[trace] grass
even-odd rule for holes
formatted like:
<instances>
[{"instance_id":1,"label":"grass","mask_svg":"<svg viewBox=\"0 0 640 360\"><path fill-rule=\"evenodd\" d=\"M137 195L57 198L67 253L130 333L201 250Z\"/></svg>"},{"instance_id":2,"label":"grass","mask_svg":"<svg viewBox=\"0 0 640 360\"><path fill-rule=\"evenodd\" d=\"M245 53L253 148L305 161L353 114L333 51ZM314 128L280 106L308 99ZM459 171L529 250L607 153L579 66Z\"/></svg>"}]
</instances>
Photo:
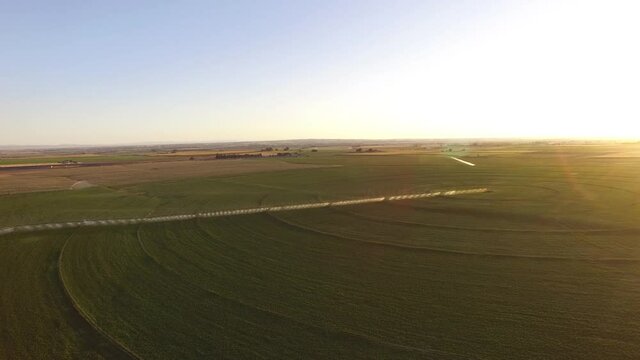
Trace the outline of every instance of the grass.
<instances>
[{"instance_id":1,"label":"grass","mask_svg":"<svg viewBox=\"0 0 640 360\"><path fill-rule=\"evenodd\" d=\"M0 165L12 165L35 164L41 164L60 163L65 160L72 160L84 163L99 163L122 162L142 161L149 160L149 157L145 155L128 155L124 154L122 155L68 155L46 156L24 157L6 157L0 158Z\"/></svg>"},{"instance_id":2,"label":"grass","mask_svg":"<svg viewBox=\"0 0 640 360\"><path fill-rule=\"evenodd\" d=\"M91 328L75 310L66 295L58 274L58 255L69 234L60 232L52 234L31 234L18 237L3 238L0 242L0 324L0 358L7 359L111 359L126 358L125 354L104 339Z\"/></svg>"},{"instance_id":3,"label":"grass","mask_svg":"<svg viewBox=\"0 0 640 360\"><path fill-rule=\"evenodd\" d=\"M442 198L156 224L53 231L0 237L2 280L0 358L70 358L136 356L143 358L412 358L469 359L519 358L634 359L640 354L640 256L639 235L640 158L595 158L593 147L533 148L525 152L490 149L493 153L474 158L475 169L438 155L345 156L337 151L322 151L289 162L342 166L227 175L204 176L68 191L21 194L0 197L0 220L4 225L95 218L159 215L256 206L486 186L491 193Z\"/></svg>"},{"instance_id":4,"label":"grass","mask_svg":"<svg viewBox=\"0 0 640 360\"><path fill-rule=\"evenodd\" d=\"M137 217L143 216L153 209L159 202L159 200L137 194L97 187L74 191L58 191L18 194L3 196L0 202L0 211L3 215L0 219L0 226L7 226L21 224L31 224L69 221L73 219L79 220L88 219Z\"/></svg>"}]
</instances>

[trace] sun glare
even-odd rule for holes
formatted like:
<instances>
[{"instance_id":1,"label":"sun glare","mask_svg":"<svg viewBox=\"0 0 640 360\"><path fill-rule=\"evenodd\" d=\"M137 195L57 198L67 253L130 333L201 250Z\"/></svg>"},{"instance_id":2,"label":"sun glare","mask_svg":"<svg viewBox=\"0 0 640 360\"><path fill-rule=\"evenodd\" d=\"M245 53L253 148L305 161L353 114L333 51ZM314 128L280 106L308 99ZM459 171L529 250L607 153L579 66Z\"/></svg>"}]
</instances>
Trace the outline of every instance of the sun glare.
<instances>
[{"instance_id":1,"label":"sun glare","mask_svg":"<svg viewBox=\"0 0 640 360\"><path fill-rule=\"evenodd\" d=\"M637 20L639 5L634 2L563 1L530 3L495 17L479 20L472 29L447 39L441 47L427 51L408 60L404 57L391 64L381 64L374 75L356 81L342 93L342 108L351 108L350 113L384 122L385 126L395 124L388 132L398 136L464 136L585 137L640 137L640 109L637 101L640 97L640 49L637 45L640 24Z\"/></svg>"}]
</instances>

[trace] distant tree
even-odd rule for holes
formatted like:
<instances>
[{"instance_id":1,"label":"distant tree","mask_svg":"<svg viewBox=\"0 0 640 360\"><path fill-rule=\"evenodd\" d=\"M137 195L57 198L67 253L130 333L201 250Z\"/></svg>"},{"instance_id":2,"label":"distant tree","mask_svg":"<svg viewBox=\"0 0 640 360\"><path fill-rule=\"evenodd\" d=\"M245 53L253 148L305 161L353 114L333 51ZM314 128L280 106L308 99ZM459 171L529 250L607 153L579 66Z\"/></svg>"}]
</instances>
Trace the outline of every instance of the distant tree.
<instances>
[{"instance_id":1,"label":"distant tree","mask_svg":"<svg viewBox=\"0 0 640 360\"><path fill-rule=\"evenodd\" d=\"M192 156L188 159L190 160L194 160L196 159Z\"/></svg>"},{"instance_id":2,"label":"distant tree","mask_svg":"<svg viewBox=\"0 0 640 360\"><path fill-rule=\"evenodd\" d=\"M310 151L314 152L318 152L318 150L317 149L313 149Z\"/></svg>"},{"instance_id":3,"label":"distant tree","mask_svg":"<svg viewBox=\"0 0 640 360\"><path fill-rule=\"evenodd\" d=\"M289 151L290 149L287 145L283 150L285 151Z\"/></svg>"},{"instance_id":4,"label":"distant tree","mask_svg":"<svg viewBox=\"0 0 640 360\"><path fill-rule=\"evenodd\" d=\"M357 148L356 151L357 152L359 153L362 152L362 148Z\"/></svg>"},{"instance_id":5,"label":"distant tree","mask_svg":"<svg viewBox=\"0 0 640 360\"><path fill-rule=\"evenodd\" d=\"M173 149L172 151L171 149L171 153L177 153L177 149Z\"/></svg>"}]
</instances>

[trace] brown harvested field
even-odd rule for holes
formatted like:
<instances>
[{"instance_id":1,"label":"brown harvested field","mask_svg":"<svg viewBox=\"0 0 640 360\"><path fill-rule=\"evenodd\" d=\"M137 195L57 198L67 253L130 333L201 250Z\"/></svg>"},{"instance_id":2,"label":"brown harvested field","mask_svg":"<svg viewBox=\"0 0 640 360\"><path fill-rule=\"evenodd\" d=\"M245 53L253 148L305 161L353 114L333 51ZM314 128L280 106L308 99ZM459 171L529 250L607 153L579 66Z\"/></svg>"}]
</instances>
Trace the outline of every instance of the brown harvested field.
<instances>
[{"instance_id":1,"label":"brown harvested field","mask_svg":"<svg viewBox=\"0 0 640 360\"><path fill-rule=\"evenodd\" d=\"M59 165L59 163L53 162L40 162L38 163L34 163L14 164L0 164L0 169L5 168L16 168L22 167L43 166L50 166Z\"/></svg>"},{"instance_id":2,"label":"brown harvested field","mask_svg":"<svg viewBox=\"0 0 640 360\"><path fill-rule=\"evenodd\" d=\"M19 171L6 172L0 171L0 194L6 194L23 192L40 191L63 189L69 189L75 181L63 176L53 175L54 170L49 171L43 170L32 171L26 170ZM50 176L47 173L52 175Z\"/></svg>"},{"instance_id":3,"label":"brown harvested field","mask_svg":"<svg viewBox=\"0 0 640 360\"><path fill-rule=\"evenodd\" d=\"M274 159L239 159L235 160L187 161L167 161L113 164L101 166L27 170L0 171L0 194L69 189L75 183L79 181L85 181L94 185L110 186L205 176L221 176L236 175L248 173L287 170L304 168L325 167L320 165L296 164Z\"/></svg>"},{"instance_id":4,"label":"brown harvested field","mask_svg":"<svg viewBox=\"0 0 640 360\"><path fill-rule=\"evenodd\" d=\"M195 149L193 150L179 150L175 152L169 152L149 153L146 155L156 157L178 157L201 156L214 156L217 154L238 153L236 154L257 153L261 151L254 149L225 150L199 149Z\"/></svg>"},{"instance_id":5,"label":"brown harvested field","mask_svg":"<svg viewBox=\"0 0 640 360\"><path fill-rule=\"evenodd\" d=\"M371 146L361 146L362 152L356 152L355 148L348 149L345 155L390 155L421 155L433 153L439 153L439 148L430 147L428 148L423 147L401 146L375 145ZM371 152L368 152L368 148L369 149L375 150Z\"/></svg>"},{"instance_id":6,"label":"brown harvested field","mask_svg":"<svg viewBox=\"0 0 640 360\"><path fill-rule=\"evenodd\" d=\"M635 158L640 157L640 150L635 150L637 151L616 152L596 156L596 157L605 158Z\"/></svg>"},{"instance_id":7,"label":"brown harvested field","mask_svg":"<svg viewBox=\"0 0 640 360\"><path fill-rule=\"evenodd\" d=\"M381 156L388 155L386 156L393 155L422 155L434 153L433 151L421 150L379 150L379 149L373 152L367 152L366 150L362 152L349 152L344 155L363 156Z\"/></svg>"},{"instance_id":8,"label":"brown harvested field","mask_svg":"<svg viewBox=\"0 0 640 360\"><path fill-rule=\"evenodd\" d=\"M261 154L266 157L275 155L281 152L292 152L289 150L286 151L282 150L264 151L253 149L241 149L237 150L180 150L174 153L170 152L155 153L149 153L145 155L152 157L179 158L186 158L193 157L197 158L208 157L214 157L218 154Z\"/></svg>"}]
</instances>

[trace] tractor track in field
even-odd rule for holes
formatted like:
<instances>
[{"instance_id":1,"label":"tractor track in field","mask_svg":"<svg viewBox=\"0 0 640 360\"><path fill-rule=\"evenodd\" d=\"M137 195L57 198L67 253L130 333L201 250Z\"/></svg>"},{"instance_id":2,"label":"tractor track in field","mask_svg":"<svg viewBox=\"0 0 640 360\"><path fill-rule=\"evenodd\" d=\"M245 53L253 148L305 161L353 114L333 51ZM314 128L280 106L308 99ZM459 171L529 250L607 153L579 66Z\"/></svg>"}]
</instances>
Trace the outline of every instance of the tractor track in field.
<instances>
[{"instance_id":1,"label":"tractor track in field","mask_svg":"<svg viewBox=\"0 0 640 360\"><path fill-rule=\"evenodd\" d=\"M546 261L570 261L593 262L609 262L632 263L640 262L639 258L584 258L556 256L538 255L526 255L510 254L473 252L418 246L407 244L391 243L387 242L363 239L327 231L322 230L298 223L287 220L272 213L266 213L272 218L288 227L302 231L323 235L337 239L360 243L368 245L404 250L436 253L477 257L512 259L524 259Z\"/></svg>"},{"instance_id":2,"label":"tractor track in field","mask_svg":"<svg viewBox=\"0 0 640 360\"><path fill-rule=\"evenodd\" d=\"M635 228L598 229L573 229L569 228L557 229L545 229L541 230L537 229L501 228L491 228L469 227L434 224L392 219L358 213L352 211L333 209L342 214L367 220L392 224L422 227L447 230L452 230L486 232L492 233L496 232L501 233L518 233L541 234L640 234L640 228ZM424 211L430 211L426 207Z\"/></svg>"},{"instance_id":3,"label":"tractor track in field","mask_svg":"<svg viewBox=\"0 0 640 360\"><path fill-rule=\"evenodd\" d=\"M148 251L140 234L141 224L136 231L136 238L144 254L162 269L171 273L182 281L186 285L205 292L211 296L225 302L241 306L241 307L267 315L286 322L290 322L302 327L321 333L325 333L329 332L346 338L396 349L423 355L436 355L459 356L459 354L433 349L429 349L395 343L372 336L353 331L342 329L336 329L331 327L315 325L295 318L277 311L265 309L261 307L254 305L223 295L216 291L202 286L186 278L181 274L172 268L168 267ZM200 228L201 232L210 239L214 238L209 232L204 229ZM247 320L234 315L238 320L247 322Z\"/></svg>"},{"instance_id":4,"label":"tractor track in field","mask_svg":"<svg viewBox=\"0 0 640 360\"><path fill-rule=\"evenodd\" d=\"M43 224L27 225L22 225L4 228L0 228L0 236L13 233L20 233L69 228L124 225L129 225L187 220L199 218L209 218L272 212L300 210L315 208L355 205L361 204L403 200L431 198L432 197L444 197L468 194L475 194L488 192L488 188L475 188L473 189L464 189L441 191L426 193L398 195L370 198L353 199L340 201L307 203L300 204L243 209L225 210L166 216L119 219L108 219L75 221Z\"/></svg>"}]
</instances>

